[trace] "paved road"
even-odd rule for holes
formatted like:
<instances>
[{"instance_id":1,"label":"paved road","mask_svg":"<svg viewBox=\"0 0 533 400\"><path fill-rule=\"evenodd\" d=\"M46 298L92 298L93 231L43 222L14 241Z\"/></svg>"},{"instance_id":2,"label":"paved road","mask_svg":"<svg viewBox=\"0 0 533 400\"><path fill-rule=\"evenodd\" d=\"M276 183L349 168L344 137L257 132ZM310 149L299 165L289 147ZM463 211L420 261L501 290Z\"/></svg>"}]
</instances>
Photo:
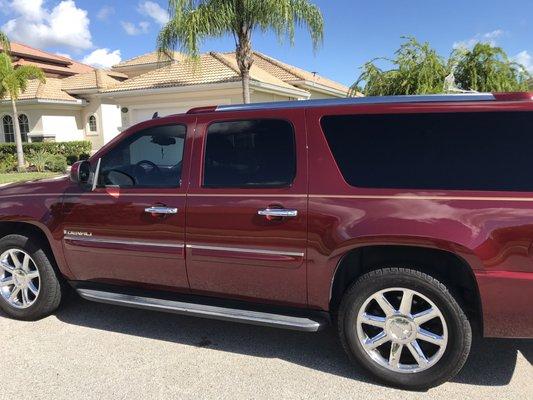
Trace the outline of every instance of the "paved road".
<instances>
[{"instance_id":1,"label":"paved road","mask_svg":"<svg viewBox=\"0 0 533 400\"><path fill-rule=\"evenodd\" d=\"M533 399L533 341L485 340L476 344L471 357L463 372L452 382L423 394L390 389L374 383L364 375L360 368L351 366L338 345L333 330L316 334L307 334L116 307L91 303L75 298L55 315L35 323L17 322L0 314L0 361L2 368L0 383L0 399L194 399L432 399L513 399L526 400Z\"/></svg>"}]
</instances>

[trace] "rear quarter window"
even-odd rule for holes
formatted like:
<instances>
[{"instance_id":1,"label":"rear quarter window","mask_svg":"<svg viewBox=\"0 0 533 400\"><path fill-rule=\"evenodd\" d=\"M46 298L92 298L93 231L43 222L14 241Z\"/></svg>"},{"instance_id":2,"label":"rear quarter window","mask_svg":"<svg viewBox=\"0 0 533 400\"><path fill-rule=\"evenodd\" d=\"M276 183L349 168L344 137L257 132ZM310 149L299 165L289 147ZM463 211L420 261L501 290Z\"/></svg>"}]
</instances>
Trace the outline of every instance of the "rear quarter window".
<instances>
[{"instance_id":1,"label":"rear quarter window","mask_svg":"<svg viewBox=\"0 0 533 400\"><path fill-rule=\"evenodd\" d=\"M322 129L332 153L345 180L352 186L366 188L422 189L507 191L533 191L533 112L468 112L464 113L357 115L326 116L321 119Z\"/></svg>"}]
</instances>

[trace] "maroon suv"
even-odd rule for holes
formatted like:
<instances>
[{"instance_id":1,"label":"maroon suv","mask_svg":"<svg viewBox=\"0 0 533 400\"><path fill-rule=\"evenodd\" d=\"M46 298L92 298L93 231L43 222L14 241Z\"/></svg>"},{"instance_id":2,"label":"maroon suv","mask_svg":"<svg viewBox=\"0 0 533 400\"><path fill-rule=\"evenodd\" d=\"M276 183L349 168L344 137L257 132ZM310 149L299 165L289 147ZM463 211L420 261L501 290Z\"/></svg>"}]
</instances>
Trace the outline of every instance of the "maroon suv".
<instances>
[{"instance_id":1,"label":"maroon suv","mask_svg":"<svg viewBox=\"0 0 533 400\"><path fill-rule=\"evenodd\" d=\"M41 318L56 310L69 283L85 300L312 332L334 321L347 355L386 383L413 389L431 387L451 378L461 369L468 355L474 329L488 337L533 337L533 103L531 94L475 94L467 95L366 98L195 108L186 114L154 119L130 128L89 159L74 165L70 177L8 186L0 190L0 308L11 317L29 320Z\"/></svg>"}]
</instances>

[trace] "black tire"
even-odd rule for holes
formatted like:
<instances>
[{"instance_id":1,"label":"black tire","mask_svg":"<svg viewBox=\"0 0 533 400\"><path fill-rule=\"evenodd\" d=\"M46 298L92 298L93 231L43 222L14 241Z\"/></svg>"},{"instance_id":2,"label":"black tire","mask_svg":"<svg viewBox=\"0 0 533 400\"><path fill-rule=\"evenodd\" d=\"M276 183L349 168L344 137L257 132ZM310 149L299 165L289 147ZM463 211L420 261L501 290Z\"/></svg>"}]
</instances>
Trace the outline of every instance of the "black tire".
<instances>
[{"instance_id":1,"label":"black tire","mask_svg":"<svg viewBox=\"0 0 533 400\"><path fill-rule=\"evenodd\" d=\"M425 390L443 383L451 379L460 371L467 359L470 351L472 336L471 326L467 317L454 297L444 285L434 278L424 273L415 270L400 268L384 268L367 273L358 279L345 293L338 311L338 333L343 346L350 359L363 367L379 380L389 385L411 390ZM417 291L432 301L439 309L446 322L448 331L448 342L445 350L440 359L428 369L413 373L401 373L390 370L372 359L363 348L358 336L355 322L359 311L369 297L381 290L400 287Z\"/></svg>"},{"instance_id":2,"label":"black tire","mask_svg":"<svg viewBox=\"0 0 533 400\"><path fill-rule=\"evenodd\" d=\"M45 246L36 237L16 234L11 234L0 239L0 255L10 249L19 249L25 251L33 260L40 276L40 284L39 293L32 305L27 308L16 308L9 304L4 297L0 294L0 307L6 314L15 319L32 321L40 319L49 315L55 311L59 306L61 301L63 291L63 287L60 276L56 272L53 266L53 259L48 253Z\"/></svg>"}]
</instances>

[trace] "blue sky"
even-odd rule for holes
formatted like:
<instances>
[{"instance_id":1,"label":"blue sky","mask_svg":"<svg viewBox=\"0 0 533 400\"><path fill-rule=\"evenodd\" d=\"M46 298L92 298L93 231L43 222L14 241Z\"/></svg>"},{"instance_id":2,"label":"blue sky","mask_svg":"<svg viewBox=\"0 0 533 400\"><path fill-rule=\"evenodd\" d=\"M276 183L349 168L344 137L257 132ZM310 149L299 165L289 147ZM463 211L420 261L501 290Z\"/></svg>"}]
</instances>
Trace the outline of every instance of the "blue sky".
<instances>
[{"instance_id":1,"label":"blue sky","mask_svg":"<svg viewBox=\"0 0 533 400\"><path fill-rule=\"evenodd\" d=\"M489 41L504 48L510 56L527 65L533 73L533 0L450 0L446 1L420 0L381 0L375 1L341 0L314 0L322 9L325 20L325 40L319 51L314 53L307 32L298 30L294 48L287 42L279 43L272 34L254 33L254 48L287 62L350 85L358 77L360 65L377 56L390 56L398 47L403 35L415 35L419 40L428 41L443 55L448 55L455 45L470 46L477 41ZM12 39L90 63L106 66L154 50L157 33L168 17L166 13L167 2L162 0L0 0L0 26ZM231 50L235 47L232 37L205 41L203 50Z\"/></svg>"}]
</instances>

